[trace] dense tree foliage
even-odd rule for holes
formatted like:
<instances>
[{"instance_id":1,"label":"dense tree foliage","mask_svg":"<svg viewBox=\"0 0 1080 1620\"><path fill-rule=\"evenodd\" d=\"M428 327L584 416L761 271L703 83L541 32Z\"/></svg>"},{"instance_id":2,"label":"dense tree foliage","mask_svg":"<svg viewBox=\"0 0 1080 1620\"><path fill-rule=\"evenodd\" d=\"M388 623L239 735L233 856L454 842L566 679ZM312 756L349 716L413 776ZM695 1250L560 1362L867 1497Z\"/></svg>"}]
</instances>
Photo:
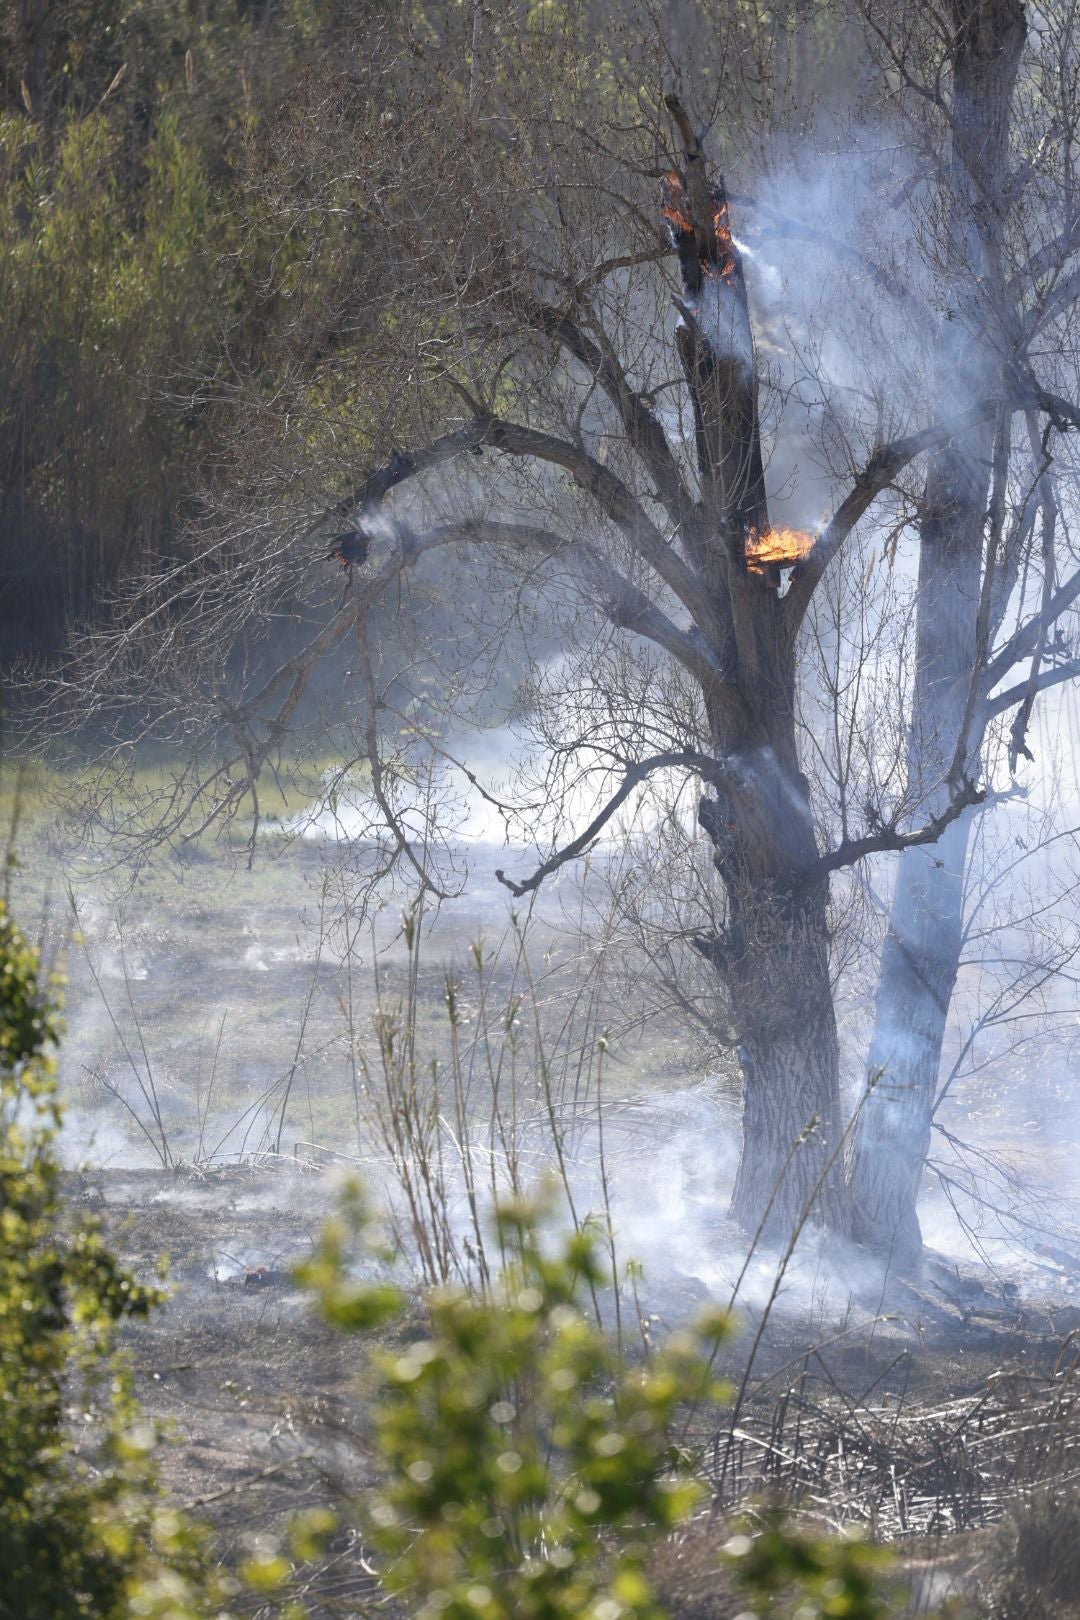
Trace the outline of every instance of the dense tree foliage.
<instances>
[{"instance_id":1,"label":"dense tree foliage","mask_svg":"<svg viewBox=\"0 0 1080 1620\"><path fill-rule=\"evenodd\" d=\"M65 616L82 614L129 569L172 551L202 486L211 479L217 417L211 401L261 355L280 308L268 284L269 237L259 226L254 150L267 114L296 94L333 39L335 6L178 5L146 0L127 5L12 2L0 20L0 304L5 312L0 351L5 390L0 407L0 618L6 647L56 648Z\"/></svg>"}]
</instances>

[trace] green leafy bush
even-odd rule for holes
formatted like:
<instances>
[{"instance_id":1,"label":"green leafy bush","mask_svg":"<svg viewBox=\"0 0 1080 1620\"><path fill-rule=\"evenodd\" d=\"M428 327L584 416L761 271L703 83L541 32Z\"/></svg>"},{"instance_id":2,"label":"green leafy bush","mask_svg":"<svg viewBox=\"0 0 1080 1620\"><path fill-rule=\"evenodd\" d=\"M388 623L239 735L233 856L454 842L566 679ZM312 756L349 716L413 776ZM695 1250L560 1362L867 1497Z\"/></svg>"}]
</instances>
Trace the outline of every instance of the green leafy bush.
<instances>
[{"instance_id":1,"label":"green leafy bush","mask_svg":"<svg viewBox=\"0 0 1080 1620\"><path fill-rule=\"evenodd\" d=\"M712 1375L716 1349L729 1330L726 1316L715 1311L635 1365L617 1353L587 1305L608 1272L589 1228L572 1232L550 1253L536 1209L512 1204L496 1212L501 1248L517 1257L486 1295L438 1288L427 1296L426 1336L374 1357L382 1382L372 1413L376 1446L388 1480L361 1505L367 1536L382 1561L383 1581L413 1602L420 1620L658 1620L662 1613L645 1574L649 1548L684 1521L705 1492L688 1455L673 1438L688 1404L725 1397ZM886 1555L855 1540L813 1536L773 1513L726 1540L718 1520L716 1562L747 1598L739 1620L796 1613L801 1620L882 1620L895 1610L880 1580ZM326 1318L348 1331L370 1331L392 1318L402 1304L391 1288L352 1280L351 1246L365 1228L365 1208L355 1187L300 1279L318 1292Z\"/></svg>"},{"instance_id":2,"label":"green leafy bush","mask_svg":"<svg viewBox=\"0 0 1080 1620\"><path fill-rule=\"evenodd\" d=\"M39 959L0 903L0 1616L31 1620L112 1620L135 1615L190 1620L207 1612L212 1593L203 1571L198 1540L186 1521L163 1506L153 1476L154 1436L140 1417L114 1343L117 1324L127 1317L144 1315L161 1298L158 1289L141 1286L118 1263L96 1222L68 1223L62 1211L56 1140L60 1122L54 1071L58 1029L54 990L42 979ZM78 1447L73 1437L75 1422L96 1439Z\"/></svg>"},{"instance_id":3,"label":"green leafy bush","mask_svg":"<svg viewBox=\"0 0 1080 1620\"><path fill-rule=\"evenodd\" d=\"M750 1531L729 1538L723 1550L725 1560L737 1583L754 1605L741 1620L765 1620L794 1613L798 1620L883 1620L906 1611L906 1605L899 1607L881 1578L891 1562L887 1552L854 1539L815 1535L795 1530L780 1512L767 1513Z\"/></svg>"},{"instance_id":4,"label":"green leafy bush","mask_svg":"<svg viewBox=\"0 0 1080 1620\"><path fill-rule=\"evenodd\" d=\"M577 1300L582 1286L602 1282L597 1250L588 1232L574 1233L552 1256L543 1252L535 1210L510 1205L499 1212L500 1238L517 1256L492 1296L437 1290L428 1297L429 1335L393 1352L376 1353L383 1388L373 1416L379 1453L388 1473L387 1483L364 1504L364 1517L391 1589L418 1596L424 1620L559 1620L571 1616L659 1615L642 1568L650 1543L680 1522L701 1494L671 1443L672 1422L683 1401L710 1385L711 1354L727 1323L718 1315L641 1366L623 1364ZM398 1306L391 1291L349 1284L344 1263L348 1226L359 1227L363 1216L355 1192L345 1221L331 1228L304 1279L319 1290L327 1317L348 1329L373 1327Z\"/></svg>"}]
</instances>

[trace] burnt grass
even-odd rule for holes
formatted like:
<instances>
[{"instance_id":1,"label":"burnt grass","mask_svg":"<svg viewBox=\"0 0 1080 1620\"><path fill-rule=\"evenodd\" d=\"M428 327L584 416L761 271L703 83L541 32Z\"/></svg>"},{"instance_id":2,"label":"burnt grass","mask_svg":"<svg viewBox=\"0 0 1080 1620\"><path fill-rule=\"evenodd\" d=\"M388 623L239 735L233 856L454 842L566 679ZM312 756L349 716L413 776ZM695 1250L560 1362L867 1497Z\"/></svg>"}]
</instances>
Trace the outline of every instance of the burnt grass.
<instances>
[{"instance_id":1,"label":"burnt grass","mask_svg":"<svg viewBox=\"0 0 1080 1620\"><path fill-rule=\"evenodd\" d=\"M858 1325L809 1323L778 1309L769 1320L740 1409L699 1412L687 1437L713 1498L653 1559L653 1576L664 1604L679 1617L723 1620L743 1607L730 1593L716 1555L735 1517L767 1499L783 1500L815 1527L853 1527L894 1545L914 1593L896 1612L915 1614L952 1592L973 1603L995 1569L1016 1570L1017 1504L1076 1497L1078 1311L1034 1309L985 1289L979 1278L932 1266L920 1283L894 1281ZM107 1170L69 1177L71 1203L101 1213L115 1247L143 1279L167 1254L172 1298L146 1323L129 1327L124 1338L142 1408L165 1432L160 1471L168 1497L210 1525L225 1563L240 1561L259 1539L279 1535L295 1511L328 1503L342 1510L343 1528L319 1566L298 1576L297 1589L315 1616L354 1612L376 1598L386 1604L347 1506L379 1477L365 1414L375 1383L369 1341L345 1337L325 1327L289 1272L309 1251L330 1202L329 1188L317 1174L235 1168L205 1173ZM755 1325L749 1320L722 1353L724 1375L738 1387ZM375 1342L391 1346L424 1331L419 1303ZM669 1322L654 1314L649 1331L661 1335L699 1301L672 1295ZM1071 1614L1068 1592L1039 1603L1041 1613Z\"/></svg>"}]
</instances>

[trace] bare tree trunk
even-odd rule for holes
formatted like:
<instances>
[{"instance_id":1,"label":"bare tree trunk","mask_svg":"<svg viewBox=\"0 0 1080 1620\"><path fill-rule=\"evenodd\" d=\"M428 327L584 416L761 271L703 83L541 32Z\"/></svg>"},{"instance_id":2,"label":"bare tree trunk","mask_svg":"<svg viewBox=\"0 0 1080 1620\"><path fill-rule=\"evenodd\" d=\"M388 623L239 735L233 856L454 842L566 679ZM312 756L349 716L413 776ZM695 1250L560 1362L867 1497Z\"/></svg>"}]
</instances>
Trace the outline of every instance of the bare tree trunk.
<instances>
[{"instance_id":1,"label":"bare tree trunk","mask_svg":"<svg viewBox=\"0 0 1080 1620\"><path fill-rule=\"evenodd\" d=\"M840 1140L839 1053L829 966L824 893L820 888L804 901L768 911L759 904L754 908L753 933L742 954L727 961L726 972L743 1073L743 1146L731 1204L732 1217L753 1231L768 1210L768 1229L786 1234L808 1208L834 1232L846 1232L848 1223L840 1169L818 1188L830 1154Z\"/></svg>"},{"instance_id":2,"label":"bare tree trunk","mask_svg":"<svg viewBox=\"0 0 1080 1620\"><path fill-rule=\"evenodd\" d=\"M827 878L813 875L820 859L806 783L797 766L793 717L786 696L773 714L757 714L755 728L764 740L747 744L721 761L719 793L699 805L699 820L714 846L714 862L728 896L728 917L723 933L697 945L719 971L726 989L730 1021L737 1040L743 1081L742 1149L731 1205L732 1217L751 1232L766 1218L770 1233L787 1233L812 1204L812 1218L845 1235L850 1225L841 1165L818 1187L822 1174L841 1137L839 1052L830 969ZM759 582L759 614L777 600L768 585Z\"/></svg>"},{"instance_id":3,"label":"bare tree trunk","mask_svg":"<svg viewBox=\"0 0 1080 1620\"><path fill-rule=\"evenodd\" d=\"M929 1146L947 1018L958 970L962 937L964 874L971 817L967 815L947 829L935 847L908 851L903 858L879 971L875 1025L869 1053L870 1075L881 1076L863 1110L856 1133L851 1182L855 1237L887 1255L901 1269L916 1263L923 1247L916 1206Z\"/></svg>"},{"instance_id":4,"label":"bare tree trunk","mask_svg":"<svg viewBox=\"0 0 1080 1620\"><path fill-rule=\"evenodd\" d=\"M771 533L763 469L752 328L740 257L730 232L723 182L708 185L701 147L677 101L668 100L685 141L686 171L666 177L664 213L679 260L683 286L677 342L694 412L698 466L707 520L685 545L715 604L715 664L728 672L723 690L702 690L716 757L715 798L703 798L698 813L729 901L727 923L720 933L695 943L721 974L741 1054L744 1085L742 1152L732 1203L732 1216L753 1232L767 1215L770 1226L786 1232L801 1215L840 1132L838 1047L829 970L828 882L813 874L820 860L806 782L799 768L795 721L794 643L779 593L780 568L754 559L753 546ZM838 1176L814 1212L835 1230L847 1230L846 1200Z\"/></svg>"},{"instance_id":5,"label":"bare tree trunk","mask_svg":"<svg viewBox=\"0 0 1080 1620\"><path fill-rule=\"evenodd\" d=\"M960 958L965 868L971 813L955 821L934 848L908 850L901 859L880 968L868 1069L878 1081L860 1116L850 1175L855 1236L905 1266L915 1262L922 1248L916 1205L929 1144L943 1041ZM968 434L934 457L928 476L920 538L915 686L908 749L909 780L921 789L931 814L947 802L956 768L977 766L980 739L964 732L970 718L969 695L981 658L979 618L994 432L989 424ZM953 67L952 154L948 182L953 211L954 308L963 319L943 322L939 407L947 416L959 376L971 386L1000 387L999 361L977 339L980 291L999 286L998 247L1003 221L997 202L1007 165L1010 102L1026 28L1018 0L952 0L957 32Z\"/></svg>"}]
</instances>

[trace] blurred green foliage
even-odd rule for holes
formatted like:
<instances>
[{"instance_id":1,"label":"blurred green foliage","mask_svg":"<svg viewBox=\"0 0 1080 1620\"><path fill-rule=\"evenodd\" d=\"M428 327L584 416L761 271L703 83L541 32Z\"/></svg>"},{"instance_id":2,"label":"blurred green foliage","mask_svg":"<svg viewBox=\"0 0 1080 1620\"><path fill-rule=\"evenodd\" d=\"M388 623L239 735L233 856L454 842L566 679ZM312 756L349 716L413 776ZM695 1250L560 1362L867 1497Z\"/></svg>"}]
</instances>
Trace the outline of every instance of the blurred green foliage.
<instances>
[{"instance_id":1,"label":"blurred green foliage","mask_svg":"<svg viewBox=\"0 0 1080 1620\"><path fill-rule=\"evenodd\" d=\"M38 953L24 938L0 901L0 1615L25 1620L112 1620L135 1614L180 1620L220 1611L194 1528L161 1501L153 1471L154 1434L140 1418L124 1363L115 1350L115 1329L126 1318L144 1316L161 1298L158 1288L142 1286L117 1262L96 1221L70 1221L62 1207L57 1146L60 1112L55 1093L54 1061L58 1032L54 987L43 980Z\"/></svg>"},{"instance_id":2,"label":"blurred green foliage","mask_svg":"<svg viewBox=\"0 0 1080 1620\"><path fill-rule=\"evenodd\" d=\"M643 1571L648 1546L682 1520L702 1493L670 1439L673 1420L682 1404L711 1385L711 1354L728 1325L719 1314L684 1338L676 1338L643 1366L625 1364L578 1301L582 1288L602 1284L599 1249L587 1229L570 1235L553 1253L545 1253L535 1210L509 1205L499 1211L500 1241L517 1256L491 1297L443 1289L429 1294L427 1336L376 1356L382 1391L372 1415L386 1482L364 1505L364 1519L392 1590L419 1596L418 1615L446 1620L546 1620L588 1614L607 1620L623 1614L659 1615ZM342 1221L332 1226L301 1279L318 1290L328 1319L349 1330L373 1328L398 1306L391 1291L347 1280L347 1233L362 1226L363 1210L355 1190Z\"/></svg>"},{"instance_id":3,"label":"blurred green foliage","mask_svg":"<svg viewBox=\"0 0 1080 1620\"><path fill-rule=\"evenodd\" d=\"M215 388L258 354L277 307L265 288L268 259L279 246L249 203L252 142L267 112L275 112L306 72L336 14L332 5L240 4L31 0L0 11L0 369L6 381L0 412L0 612L6 647L56 645L66 617L85 612L124 572L178 546L215 441Z\"/></svg>"},{"instance_id":4,"label":"blurred green foliage","mask_svg":"<svg viewBox=\"0 0 1080 1620\"><path fill-rule=\"evenodd\" d=\"M889 1620L890 1616L909 1612L906 1602L883 1579L892 1561L888 1551L851 1538L818 1535L794 1529L781 1512L773 1511L757 1517L744 1533L729 1538L722 1553L738 1587L746 1593L754 1607L744 1612L744 1620L766 1620L795 1613L797 1620Z\"/></svg>"},{"instance_id":5,"label":"blurred green foliage","mask_svg":"<svg viewBox=\"0 0 1080 1620\"><path fill-rule=\"evenodd\" d=\"M420 1620L568 1620L569 1615L601 1620L658 1620L662 1613L646 1576L649 1548L683 1522L706 1493L689 1454L676 1441L679 1415L701 1400L722 1401L728 1392L712 1376L716 1350L730 1329L725 1313L714 1312L635 1363L617 1352L588 1306L607 1274L598 1237L586 1225L555 1244L545 1242L540 1210L508 1204L496 1215L502 1251L515 1257L488 1294L435 1289L427 1297L424 1336L374 1355L382 1385L371 1415L386 1483L362 1503L362 1519L389 1588L406 1596ZM797 1531L780 1513L766 1513L723 1545L718 1518L717 1557L745 1598L740 1620L795 1614L803 1620L881 1620L898 1611L882 1577L889 1556L860 1542ZM386 1285L355 1281L355 1247L368 1217L355 1186L300 1280L317 1291L326 1317L346 1331L372 1331L391 1319L402 1303ZM288 1564L265 1568L267 1584L284 1579Z\"/></svg>"}]
</instances>

